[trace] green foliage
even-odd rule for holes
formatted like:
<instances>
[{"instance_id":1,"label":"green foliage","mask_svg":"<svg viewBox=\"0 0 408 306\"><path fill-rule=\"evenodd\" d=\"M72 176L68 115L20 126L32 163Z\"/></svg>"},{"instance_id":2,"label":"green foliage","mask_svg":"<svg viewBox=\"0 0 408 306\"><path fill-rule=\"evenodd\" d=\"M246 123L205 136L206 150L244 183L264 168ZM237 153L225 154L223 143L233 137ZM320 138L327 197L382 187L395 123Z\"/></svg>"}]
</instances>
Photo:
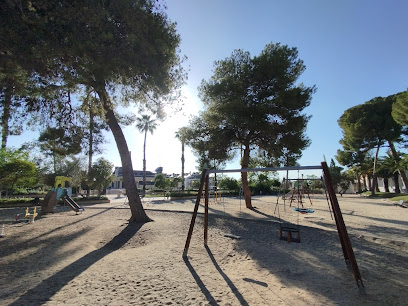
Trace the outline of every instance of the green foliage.
<instances>
[{"instance_id":1,"label":"green foliage","mask_svg":"<svg viewBox=\"0 0 408 306\"><path fill-rule=\"evenodd\" d=\"M164 104L173 101L179 94L186 76L179 51L180 38L176 31L176 25L168 19L161 1L141 0L96 1L90 0L32 0L23 2L5 1L0 2L0 37L14 38L2 40L1 62L5 56L18 63L27 71L33 72L39 84L52 90L67 89L65 93L66 99L41 104L33 102L32 109L41 109L46 105L51 110L56 110L60 118L66 117L62 109L69 111L73 108L69 93L85 87L95 91L100 99L95 101L114 136L122 162L123 175L133 219L140 222L148 220L138 199L129 150L120 125L121 120L116 112L118 104L127 105L132 101L154 112L158 112Z\"/></svg>"},{"instance_id":2,"label":"green foliage","mask_svg":"<svg viewBox=\"0 0 408 306\"><path fill-rule=\"evenodd\" d=\"M348 171L345 171L341 173L341 179L339 183L340 191L342 193L346 192L349 188L352 183L353 181L354 183L354 177L352 173Z\"/></svg>"},{"instance_id":3,"label":"green foliage","mask_svg":"<svg viewBox=\"0 0 408 306\"><path fill-rule=\"evenodd\" d=\"M27 116L22 107L29 98L30 92L32 95L32 85L27 72L22 69L18 64L9 59L5 59L2 55L2 64L0 67L0 110L1 114L0 118L1 122L1 147L6 148L9 135L20 135L22 131L23 123Z\"/></svg>"},{"instance_id":4,"label":"green foliage","mask_svg":"<svg viewBox=\"0 0 408 306\"><path fill-rule=\"evenodd\" d=\"M391 96L386 98L378 97L371 100L363 104L355 106L346 110L342 116L338 120L339 125L342 129L343 137L340 142L348 149L360 150L367 151L377 146L382 144L388 139L398 139L401 134L401 126L394 121L391 116L391 112L392 104L395 99L395 96Z\"/></svg>"},{"instance_id":5,"label":"green foliage","mask_svg":"<svg viewBox=\"0 0 408 306\"><path fill-rule=\"evenodd\" d=\"M113 179L113 175L112 173L114 165L107 160L103 158L99 158L96 163L93 164L91 170L89 174L91 185L90 183L91 188L98 190L98 195L100 196L102 189L108 187L112 183Z\"/></svg>"},{"instance_id":6,"label":"green foliage","mask_svg":"<svg viewBox=\"0 0 408 306\"><path fill-rule=\"evenodd\" d=\"M197 195L197 191L189 190L184 191L178 190L176 191L172 191L169 193L170 197L174 198L175 197L179 198L188 197L196 197Z\"/></svg>"},{"instance_id":7,"label":"green foliage","mask_svg":"<svg viewBox=\"0 0 408 306\"><path fill-rule=\"evenodd\" d=\"M354 177L348 173L347 172L343 172L343 168L336 165L333 159L332 159L329 168L330 174L332 181L333 187L336 191L337 187L340 187L340 193L344 193L349 187L352 182L354 181Z\"/></svg>"},{"instance_id":8,"label":"green foliage","mask_svg":"<svg viewBox=\"0 0 408 306\"><path fill-rule=\"evenodd\" d=\"M342 129L343 137L340 142L342 144L346 151L361 151L366 152L371 149L386 142L401 142L402 126L393 120L391 113L392 107L397 95L392 95L385 98L379 97L373 99L363 104L355 106L346 110L343 115L339 118L338 123Z\"/></svg>"},{"instance_id":9,"label":"green foliage","mask_svg":"<svg viewBox=\"0 0 408 306\"><path fill-rule=\"evenodd\" d=\"M177 131L175 136L181 143L181 152L182 150L181 157L182 167L181 171L182 183L182 189L184 192L185 188L185 181L184 183L185 172L184 168L185 162L185 156L184 156L186 137L186 129L184 126Z\"/></svg>"},{"instance_id":10,"label":"green foliage","mask_svg":"<svg viewBox=\"0 0 408 306\"><path fill-rule=\"evenodd\" d=\"M180 182L180 185L182 185L183 179L180 177L173 177L175 178L171 178L170 181L170 187L173 188L178 188Z\"/></svg>"},{"instance_id":11,"label":"green foliage","mask_svg":"<svg viewBox=\"0 0 408 306\"><path fill-rule=\"evenodd\" d=\"M100 196L100 195L98 196L81 197L75 197L74 200L78 202L94 201L97 200L107 200L109 199L105 196Z\"/></svg>"},{"instance_id":12,"label":"green foliage","mask_svg":"<svg viewBox=\"0 0 408 306\"><path fill-rule=\"evenodd\" d=\"M117 83L133 87L132 99L156 99L155 93L168 93L169 89L183 76L179 66L178 47L180 40L173 23L169 21L159 2L147 0L143 1L125 0L96 2L91 0L65 0L61 1L51 0L31 0L19 4L9 1L2 3L1 15L2 37L13 37L12 41L4 40L3 48L16 58L27 68L35 68L38 74L47 76L58 75L65 83L94 85L95 81L104 81L108 84ZM30 31L22 30L30 27ZM122 93L129 94L129 90Z\"/></svg>"},{"instance_id":13,"label":"green foliage","mask_svg":"<svg viewBox=\"0 0 408 306\"><path fill-rule=\"evenodd\" d=\"M11 191L17 186L27 188L34 187L37 182L37 169L35 165L28 160L28 153L17 150L5 149L0 149L0 171L1 175L0 180L0 186L2 190Z\"/></svg>"},{"instance_id":14,"label":"green foliage","mask_svg":"<svg viewBox=\"0 0 408 306\"><path fill-rule=\"evenodd\" d=\"M240 184L235 178L226 176L227 177L223 177L217 182L217 186L219 189L232 191L235 192L239 192L240 188Z\"/></svg>"},{"instance_id":15,"label":"green foliage","mask_svg":"<svg viewBox=\"0 0 408 306\"><path fill-rule=\"evenodd\" d=\"M387 143L390 148L393 156L396 162L400 161L394 145L395 142L399 143L403 141L402 135L404 135L403 127L394 120L391 114L393 105L400 94L396 94L384 98L380 97L375 98L363 104L355 106L345 111L338 121L339 125L342 129L343 137L339 142L343 145L344 151L338 151L338 160L343 164L353 165L358 166L364 158L366 153L371 149L376 148L373 165L373 177L372 192L373 194L376 180L376 169L378 154L380 147ZM408 180L404 172L400 171L401 176L405 184L408 184Z\"/></svg>"},{"instance_id":16,"label":"green foliage","mask_svg":"<svg viewBox=\"0 0 408 306\"><path fill-rule=\"evenodd\" d=\"M76 154L81 152L82 131L78 128L72 130L68 130L63 128L55 128L49 127L41 133L39 139L41 149L49 155L53 156L58 155L65 156L71 154Z\"/></svg>"},{"instance_id":17,"label":"green foliage","mask_svg":"<svg viewBox=\"0 0 408 306\"><path fill-rule=\"evenodd\" d=\"M77 154L82 151L81 141L82 143L82 130L78 127L70 130L62 128L57 128L49 127L41 133L38 140L40 147L41 151L51 158L53 167L53 173L61 172L66 155Z\"/></svg>"},{"instance_id":18,"label":"green foliage","mask_svg":"<svg viewBox=\"0 0 408 306\"><path fill-rule=\"evenodd\" d=\"M139 131L145 133L145 136L149 131L152 135L157 126L156 119L153 118L149 115L144 114L140 116L142 117L137 117L136 120L136 126Z\"/></svg>"},{"instance_id":19,"label":"green foliage","mask_svg":"<svg viewBox=\"0 0 408 306\"><path fill-rule=\"evenodd\" d=\"M87 87L83 95L80 99L82 103L78 110L79 112L79 121L82 127L83 131L83 139L82 144L88 149L83 151L89 156L88 171L89 171L92 165L92 158L94 154L98 154L102 153L102 144L106 143L105 139L102 132L108 130L108 126L105 121L100 118L104 118L103 114L102 109L98 108L100 102L95 91L88 88Z\"/></svg>"},{"instance_id":20,"label":"green foliage","mask_svg":"<svg viewBox=\"0 0 408 306\"><path fill-rule=\"evenodd\" d=\"M307 187L310 191L313 191L317 189L322 189L324 188L322 179L321 178L316 176L317 175L307 175L305 179L305 183Z\"/></svg>"},{"instance_id":21,"label":"green foliage","mask_svg":"<svg viewBox=\"0 0 408 306\"><path fill-rule=\"evenodd\" d=\"M393 103L392 108L392 116L395 121L406 128L408 127L408 90L405 92L401 93L396 97L396 101Z\"/></svg>"},{"instance_id":22,"label":"green foliage","mask_svg":"<svg viewBox=\"0 0 408 306\"><path fill-rule=\"evenodd\" d=\"M16 204L22 204L23 204L28 206L33 203L33 198L2 198L4 199L0 199L0 205L7 206L12 206ZM16 205L18 206L20 205Z\"/></svg>"},{"instance_id":23,"label":"green foliage","mask_svg":"<svg viewBox=\"0 0 408 306\"><path fill-rule=\"evenodd\" d=\"M136 120L136 126L139 130L140 132L144 132L143 156L143 195L145 195L146 189L146 174L145 176L146 170L146 144L147 134L149 131L152 135L157 126L156 121L156 120L149 115L144 114L140 116L142 117L137 117Z\"/></svg>"},{"instance_id":24,"label":"green foliage","mask_svg":"<svg viewBox=\"0 0 408 306\"><path fill-rule=\"evenodd\" d=\"M406 203L408 203L408 195L404 194L406 195L403 195L395 196L395 194L392 194L393 197L390 198L391 201L398 201L402 200Z\"/></svg>"},{"instance_id":25,"label":"green foliage","mask_svg":"<svg viewBox=\"0 0 408 306\"><path fill-rule=\"evenodd\" d=\"M396 165L393 158L391 154L387 154L387 156L384 156L379 159L377 172L380 177L384 178L388 178L392 177L395 172L398 172Z\"/></svg>"},{"instance_id":26,"label":"green foliage","mask_svg":"<svg viewBox=\"0 0 408 306\"><path fill-rule=\"evenodd\" d=\"M253 172L249 174L250 180L250 185L251 189L254 194L272 194L272 187L280 187L280 183L276 173L274 172Z\"/></svg>"},{"instance_id":27,"label":"green foliage","mask_svg":"<svg viewBox=\"0 0 408 306\"><path fill-rule=\"evenodd\" d=\"M85 159L84 157L69 156L65 159L61 169L61 173L57 174L60 175L70 177L72 178L72 184L71 182L72 187L80 187L82 182L87 179L87 175Z\"/></svg>"},{"instance_id":28,"label":"green foliage","mask_svg":"<svg viewBox=\"0 0 408 306\"><path fill-rule=\"evenodd\" d=\"M154 186L160 189L166 189L169 185L169 180L162 174L160 173L156 175L154 181Z\"/></svg>"},{"instance_id":29,"label":"green foliage","mask_svg":"<svg viewBox=\"0 0 408 306\"><path fill-rule=\"evenodd\" d=\"M301 156L301 151L310 143L304 133L309 117L301 113L310 103L312 93L315 91L315 87L306 87L301 84L297 86L296 81L305 69L304 62L297 58L298 54L297 50L283 45L270 43L266 46L259 56L251 58L249 53L241 50L235 50L229 58L215 62L214 75L207 81L203 81L199 89L201 98L205 105L205 110L192 120L188 129L188 143L200 156L205 155L210 160L215 159L221 161L231 158L234 150L244 147L248 152L253 149L262 149L275 164L283 164L292 163Z\"/></svg>"},{"instance_id":30,"label":"green foliage","mask_svg":"<svg viewBox=\"0 0 408 306\"><path fill-rule=\"evenodd\" d=\"M191 183L191 187L195 189L199 189L201 183L200 180L195 180Z\"/></svg>"},{"instance_id":31,"label":"green foliage","mask_svg":"<svg viewBox=\"0 0 408 306\"><path fill-rule=\"evenodd\" d=\"M408 195L405 193L397 193L399 194L384 192L375 192L375 194L373 195L368 191L364 192L363 191L362 195L372 198L378 198L389 199L392 201L396 201L403 200L408 202Z\"/></svg>"}]
</instances>

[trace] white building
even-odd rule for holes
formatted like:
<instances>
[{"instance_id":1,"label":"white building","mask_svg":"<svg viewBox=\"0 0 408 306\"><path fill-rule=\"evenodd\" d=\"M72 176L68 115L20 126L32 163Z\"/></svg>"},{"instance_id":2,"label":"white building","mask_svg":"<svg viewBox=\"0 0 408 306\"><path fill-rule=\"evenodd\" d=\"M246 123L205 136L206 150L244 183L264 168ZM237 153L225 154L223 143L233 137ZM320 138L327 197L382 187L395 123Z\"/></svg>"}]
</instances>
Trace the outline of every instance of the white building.
<instances>
[{"instance_id":1,"label":"white building","mask_svg":"<svg viewBox=\"0 0 408 306\"><path fill-rule=\"evenodd\" d=\"M402 193L406 193L408 192L407 188L408 190L407 186L405 186L402 180L400 175L398 175L398 182L401 194ZM389 178L388 181L388 188L390 193L394 193L395 191L395 183L393 179L394 178ZM386 180L378 176L378 185L379 189L381 192L385 192L385 186L384 181ZM405 171L405 172L408 177L408 171Z\"/></svg>"},{"instance_id":2,"label":"white building","mask_svg":"<svg viewBox=\"0 0 408 306\"><path fill-rule=\"evenodd\" d=\"M124 187L123 176L122 167L115 167L114 176L114 180L111 185L112 190L113 189L122 189L126 187ZM146 190L150 190L154 188L154 181L156 174L155 172L147 171L146 172ZM143 189L143 171L141 170L134 170L134 174L136 185L139 190Z\"/></svg>"},{"instance_id":3,"label":"white building","mask_svg":"<svg viewBox=\"0 0 408 306\"><path fill-rule=\"evenodd\" d=\"M197 172L194 172L184 178L185 182L185 189L193 188L195 184L196 181L200 182L201 178L201 174Z\"/></svg>"},{"instance_id":4,"label":"white building","mask_svg":"<svg viewBox=\"0 0 408 306\"><path fill-rule=\"evenodd\" d=\"M408 188L404 184L402 180L400 175L398 175L398 181L401 194L402 193L406 193L408 192ZM382 192L386 192L385 187L385 179L380 177L377 178L379 191ZM372 182L372 177L368 183L368 178L366 176L365 181L365 185L363 178L360 179L361 189L364 190L365 188L368 189ZM394 193L395 191L395 183L393 177L392 177L388 179L388 188L390 193ZM358 185L356 180L354 183L350 185L349 189L345 192L348 193L356 193L358 190ZM405 171L406 175L408 176L408 171Z\"/></svg>"}]
</instances>

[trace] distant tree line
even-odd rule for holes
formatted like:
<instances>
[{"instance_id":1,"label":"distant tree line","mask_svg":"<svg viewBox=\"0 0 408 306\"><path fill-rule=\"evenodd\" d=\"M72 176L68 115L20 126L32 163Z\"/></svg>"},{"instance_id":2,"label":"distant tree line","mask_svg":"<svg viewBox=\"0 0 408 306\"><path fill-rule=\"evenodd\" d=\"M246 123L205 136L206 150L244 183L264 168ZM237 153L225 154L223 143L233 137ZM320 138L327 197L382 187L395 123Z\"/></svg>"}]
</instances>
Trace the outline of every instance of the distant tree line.
<instances>
[{"instance_id":1,"label":"distant tree line","mask_svg":"<svg viewBox=\"0 0 408 306\"><path fill-rule=\"evenodd\" d=\"M395 193L401 193L398 179L400 175L406 190L408 187L408 180L406 174L408 167L408 155L406 154L408 130L408 90L406 91L385 97L377 97L357 106L347 109L338 121L340 127L342 128L343 136L340 142L343 148L338 150L336 158L341 165L348 167L350 176L353 176L358 184L358 191L366 190L370 190L373 195L378 189L377 177L384 178L384 187L386 192L390 192L388 181L390 178L394 180ZM381 148L387 148L385 155L380 156ZM361 178L364 185L361 187Z\"/></svg>"}]
</instances>

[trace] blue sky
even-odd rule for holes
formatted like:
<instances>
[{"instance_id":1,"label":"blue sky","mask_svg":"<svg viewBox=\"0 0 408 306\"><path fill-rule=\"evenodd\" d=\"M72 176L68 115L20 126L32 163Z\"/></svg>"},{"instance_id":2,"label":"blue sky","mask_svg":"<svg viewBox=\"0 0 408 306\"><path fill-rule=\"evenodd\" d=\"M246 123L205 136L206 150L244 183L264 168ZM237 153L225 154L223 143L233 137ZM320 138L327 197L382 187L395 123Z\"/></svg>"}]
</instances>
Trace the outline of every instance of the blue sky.
<instances>
[{"instance_id":1,"label":"blue sky","mask_svg":"<svg viewBox=\"0 0 408 306\"><path fill-rule=\"evenodd\" d=\"M305 150L300 165L317 165L326 157L328 161L335 156L342 135L337 121L346 109L365 102L377 96L385 96L406 90L408 85L408 1L402 0L379 1L373 0L314 1L294 0L245 1L241 0L167 0L167 12L170 19L177 23L177 29L182 39L181 54L188 56L189 77L184 90L185 99L183 111L175 113L170 110L168 119L159 125L153 135L148 135L147 144L147 169L152 170L161 165L167 173L181 173L180 143L174 139L175 131L188 123L189 115L197 114L202 105L197 95L197 89L202 79L208 79L212 74L214 61L229 57L234 49L242 49L257 56L268 42L279 42L298 49L300 58L306 64L306 70L299 81L308 86L316 85L317 90L306 113L312 115L306 133L313 143ZM142 169L143 136L132 126L124 129L135 169ZM108 133L104 156L116 165L120 167L120 159L112 136ZM186 171L195 171L195 156L187 149L186 156ZM10 145L18 146L21 142L29 140L31 133L24 136L10 136ZM227 167L231 169L239 167L237 161Z\"/></svg>"},{"instance_id":2,"label":"blue sky","mask_svg":"<svg viewBox=\"0 0 408 306\"><path fill-rule=\"evenodd\" d=\"M299 56L304 62L307 68L300 80L308 86L316 84L317 88L310 106L305 113L312 115L306 133L313 142L299 162L303 165L312 165L319 164L325 155L327 159L333 158L340 147L338 142L342 136L337 120L345 110L355 105L363 103L377 96L386 96L408 89L408 1L322 1L237 1L229 0L189 1L167 0L169 17L177 23L182 40L181 49L187 55L190 68L188 86L194 93L202 78L207 79L212 75L213 62L228 57L234 49L242 49L257 56L268 42L277 42L298 48Z\"/></svg>"}]
</instances>

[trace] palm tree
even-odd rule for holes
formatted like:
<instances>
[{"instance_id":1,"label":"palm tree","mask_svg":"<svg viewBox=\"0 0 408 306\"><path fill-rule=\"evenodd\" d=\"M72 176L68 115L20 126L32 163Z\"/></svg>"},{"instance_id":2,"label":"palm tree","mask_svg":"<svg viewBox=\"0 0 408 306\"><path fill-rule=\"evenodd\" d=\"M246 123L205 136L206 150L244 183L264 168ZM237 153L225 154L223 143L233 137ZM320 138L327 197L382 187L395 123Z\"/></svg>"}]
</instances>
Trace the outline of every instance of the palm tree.
<instances>
[{"instance_id":1,"label":"palm tree","mask_svg":"<svg viewBox=\"0 0 408 306\"><path fill-rule=\"evenodd\" d=\"M357 192L360 193L362 192L361 180L362 176L361 166L354 165L350 170L349 170L352 175L354 175L355 180L356 178L357 186Z\"/></svg>"},{"instance_id":2,"label":"palm tree","mask_svg":"<svg viewBox=\"0 0 408 306\"><path fill-rule=\"evenodd\" d=\"M394 159L394 154L393 154L391 150L387 151L387 157L386 155L383 159L384 166L387 167L392 174L395 187L395 193L400 193L401 191L399 184L399 174L404 172L406 168L406 162L404 162L404 155L401 154L401 152L397 152L398 156L398 160Z\"/></svg>"},{"instance_id":3,"label":"palm tree","mask_svg":"<svg viewBox=\"0 0 408 306\"><path fill-rule=\"evenodd\" d=\"M385 192L390 192L389 189L389 178L393 177L394 170L393 172L389 166L393 166L394 162L390 157L380 157L378 161L378 170L377 172L379 177L383 178Z\"/></svg>"},{"instance_id":4,"label":"palm tree","mask_svg":"<svg viewBox=\"0 0 408 306\"><path fill-rule=\"evenodd\" d=\"M374 158L369 154L367 154L364 158L364 159L360 164L361 175L363 179L364 186L364 190L371 190L371 185L372 167ZM368 185L367 187L367 183L368 181Z\"/></svg>"},{"instance_id":5,"label":"palm tree","mask_svg":"<svg viewBox=\"0 0 408 306\"><path fill-rule=\"evenodd\" d=\"M144 138L143 159L143 189L142 196L145 196L146 188L146 158L145 154L146 150L146 144L147 132L150 132L152 135L157 126L156 121L156 120L149 115L142 114L141 117L137 117L136 120L136 126L139 131L145 133Z\"/></svg>"},{"instance_id":6,"label":"palm tree","mask_svg":"<svg viewBox=\"0 0 408 306\"><path fill-rule=\"evenodd\" d=\"M176 132L176 136L175 137L179 139L181 143L182 147L182 156L181 154L182 169L181 173L182 177L182 191L186 190L185 189L184 169L185 158L184 157L184 151L186 139L186 129L187 128L183 127Z\"/></svg>"}]
</instances>

